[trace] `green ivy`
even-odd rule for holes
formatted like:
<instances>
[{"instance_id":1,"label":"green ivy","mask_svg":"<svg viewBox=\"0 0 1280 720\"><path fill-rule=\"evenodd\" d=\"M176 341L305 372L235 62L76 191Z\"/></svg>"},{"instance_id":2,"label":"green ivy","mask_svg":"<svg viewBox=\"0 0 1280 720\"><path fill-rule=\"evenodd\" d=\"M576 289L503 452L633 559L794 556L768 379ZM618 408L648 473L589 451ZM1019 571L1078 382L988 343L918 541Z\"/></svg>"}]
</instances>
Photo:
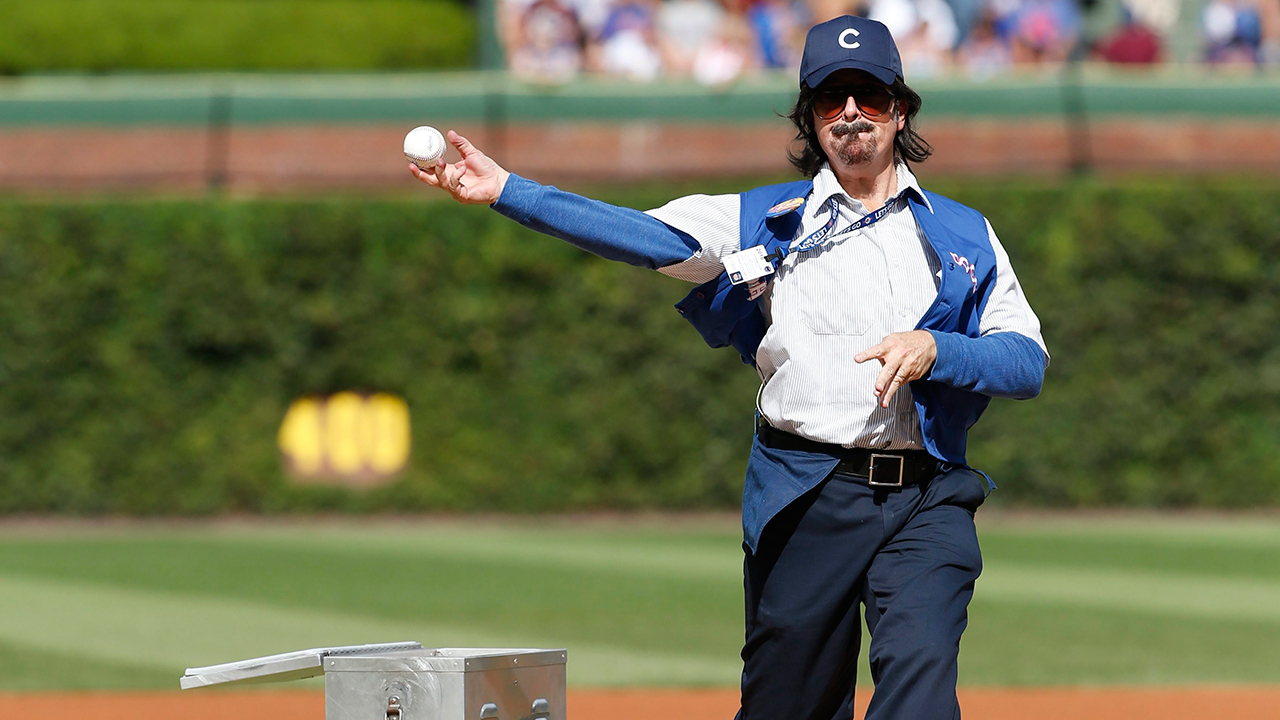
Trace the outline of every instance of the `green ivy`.
<instances>
[{"instance_id":1,"label":"green ivy","mask_svg":"<svg viewBox=\"0 0 1280 720\"><path fill-rule=\"evenodd\" d=\"M688 286L660 275L600 260L513 224L487 209L416 200L334 198L318 200L137 200L86 202L0 201L0 512L207 514L224 512L478 510L533 511L605 508L731 508L737 504L751 434L755 376L730 350L710 351L671 307ZM1201 182L1193 189L1172 183L942 185L937 189L985 211L1007 247L1054 356L1041 397L1029 402L996 401L971 435L970 459L1000 483L996 503L1059 506L1255 506L1280 501L1280 343L1276 301L1280 291L1280 188ZM413 453L408 472L392 485L363 493L293 484L283 473L274 438L287 406L298 395L350 389L383 390L404 396L412 411ZM672 194L653 188L605 192L612 201L651 207Z\"/></svg>"},{"instance_id":2,"label":"green ivy","mask_svg":"<svg viewBox=\"0 0 1280 720\"><path fill-rule=\"evenodd\" d=\"M473 64L476 28L473 13L457 0L40 0L36 2L13 1L0 4L0 73L143 71L216 71L407 70L469 67Z\"/></svg>"}]
</instances>

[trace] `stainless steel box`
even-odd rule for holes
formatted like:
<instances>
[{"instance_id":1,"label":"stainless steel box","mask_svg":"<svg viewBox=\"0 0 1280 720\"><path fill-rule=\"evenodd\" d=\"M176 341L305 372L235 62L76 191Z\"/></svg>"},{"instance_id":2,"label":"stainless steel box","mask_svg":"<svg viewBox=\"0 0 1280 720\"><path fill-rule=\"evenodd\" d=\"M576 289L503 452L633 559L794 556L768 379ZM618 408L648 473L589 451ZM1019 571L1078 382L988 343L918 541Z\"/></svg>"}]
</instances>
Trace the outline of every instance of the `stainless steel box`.
<instances>
[{"instance_id":1,"label":"stainless steel box","mask_svg":"<svg viewBox=\"0 0 1280 720\"><path fill-rule=\"evenodd\" d=\"M413 642L379 645L316 649L201 668L190 668L182 679L182 688L278 681L325 674L325 720L565 720L566 649L458 648L422 648Z\"/></svg>"},{"instance_id":2,"label":"stainless steel box","mask_svg":"<svg viewBox=\"0 0 1280 720\"><path fill-rule=\"evenodd\" d=\"M325 720L565 720L566 650L440 648L398 652L369 656L334 656L325 659Z\"/></svg>"}]
</instances>

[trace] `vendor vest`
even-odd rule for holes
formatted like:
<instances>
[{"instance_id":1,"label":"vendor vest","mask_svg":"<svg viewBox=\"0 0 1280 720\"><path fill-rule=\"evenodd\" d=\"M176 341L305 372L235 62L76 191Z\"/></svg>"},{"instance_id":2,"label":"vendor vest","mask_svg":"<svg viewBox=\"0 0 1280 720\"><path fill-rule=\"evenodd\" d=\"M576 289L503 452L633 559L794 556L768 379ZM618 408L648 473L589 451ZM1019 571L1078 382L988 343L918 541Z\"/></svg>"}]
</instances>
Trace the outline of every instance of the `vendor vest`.
<instances>
[{"instance_id":1,"label":"vendor vest","mask_svg":"<svg viewBox=\"0 0 1280 720\"><path fill-rule=\"evenodd\" d=\"M996 260L984 218L979 212L937 194L925 191L929 204L913 192L906 193L911 212L941 262L942 274L937 297L915 328L978 337L981 315L996 281ZM755 366L755 355L768 327L758 299L750 298L747 284L733 285L723 271L719 277L695 288L676 307L712 348L734 346L745 363ZM915 380L910 383L927 451L946 462L964 465L967 430L977 421L989 402L989 397L926 380ZM741 194L740 218L741 248L763 245L771 253L780 246L789 246L800 227L804 205L794 201L810 196L813 181L800 181L752 189Z\"/></svg>"}]
</instances>

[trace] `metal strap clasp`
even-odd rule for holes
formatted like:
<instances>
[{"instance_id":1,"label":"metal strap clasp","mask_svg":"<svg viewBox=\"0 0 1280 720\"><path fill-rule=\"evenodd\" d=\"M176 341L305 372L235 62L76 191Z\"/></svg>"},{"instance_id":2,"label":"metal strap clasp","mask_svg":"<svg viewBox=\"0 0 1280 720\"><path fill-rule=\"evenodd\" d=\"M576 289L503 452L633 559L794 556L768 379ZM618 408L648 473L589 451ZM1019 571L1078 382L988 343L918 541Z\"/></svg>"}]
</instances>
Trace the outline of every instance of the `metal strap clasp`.
<instances>
[{"instance_id":1,"label":"metal strap clasp","mask_svg":"<svg viewBox=\"0 0 1280 720\"><path fill-rule=\"evenodd\" d=\"M872 487L895 488L902 488L905 460L904 456L879 454L872 453L870 459L867 484ZM889 461L896 461L897 465L895 472ZM878 475L882 479L877 479Z\"/></svg>"}]
</instances>

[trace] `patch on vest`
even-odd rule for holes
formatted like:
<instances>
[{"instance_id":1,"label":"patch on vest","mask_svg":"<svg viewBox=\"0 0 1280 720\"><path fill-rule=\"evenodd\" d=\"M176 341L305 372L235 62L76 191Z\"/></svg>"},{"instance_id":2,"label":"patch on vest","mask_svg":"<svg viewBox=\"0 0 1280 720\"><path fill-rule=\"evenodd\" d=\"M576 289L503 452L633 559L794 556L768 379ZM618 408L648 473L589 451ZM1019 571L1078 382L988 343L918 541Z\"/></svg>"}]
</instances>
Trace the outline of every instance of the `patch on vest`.
<instances>
[{"instance_id":1,"label":"patch on vest","mask_svg":"<svg viewBox=\"0 0 1280 720\"><path fill-rule=\"evenodd\" d=\"M779 217L800 207L805 203L805 197L797 197L779 203L770 208L766 213L767 218Z\"/></svg>"},{"instance_id":2,"label":"patch on vest","mask_svg":"<svg viewBox=\"0 0 1280 720\"><path fill-rule=\"evenodd\" d=\"M770 283L766 280L758 279L749 282L747 286L748 288L748 299L752 301L764 294Z\"/></svg>"},{"instance_id":3,"label":"patch on vest","mask_svg":"<svg viewBox=\"0 0 1280 720\"><path fill-rule=\"evenodd\" d=\"M966 273L972 281L974 294L976 294L978 282L976 275L976 266L965 257L952 252L950 254L954 264L958 264Z\"/></svg>"}]
</instances>

